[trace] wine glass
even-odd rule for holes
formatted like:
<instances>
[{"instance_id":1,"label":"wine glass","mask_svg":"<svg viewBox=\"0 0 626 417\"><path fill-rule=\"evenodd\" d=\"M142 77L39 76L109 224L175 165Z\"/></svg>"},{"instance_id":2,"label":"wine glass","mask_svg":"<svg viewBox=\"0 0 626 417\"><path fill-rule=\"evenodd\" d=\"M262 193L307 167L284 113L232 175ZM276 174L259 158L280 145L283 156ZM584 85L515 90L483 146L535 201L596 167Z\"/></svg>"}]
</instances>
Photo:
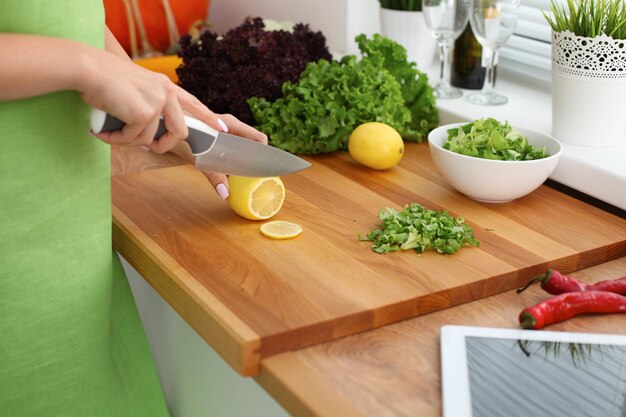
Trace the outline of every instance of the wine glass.
<instances>
[{"instance_id":1,"label":"wine glass","mask_svg":"<svg viewBox=\"0 0 626 417\"><path fill-rule=\"evenodd\" d=\"M467 24L469 16L470 0L423 0L422 9L426 24L429 29L438 42L439 53L441 65L440 70L440 79L435 88L435 97L442 99L460 98L463 94L461 90L450 86L450 73L451 51L453 43L463 30Z\"/></svg>"},{"instance_id":2,"label":"wine glass","mask_svg":"<svg viewBox=\"0 0 626 417\"><path fill-rule=\"evenodd\" d=\"M477 39L483 48L483 61L486 65L485 81L482 90L468 95L467 100L472 103L482 105L500 105L508 102L507 97L494 92L494 70L498 55L499 49L512 35L517 23L520 4L520 0L472 0L470 15L470 25Z\"/></svg>"}]
</instances>

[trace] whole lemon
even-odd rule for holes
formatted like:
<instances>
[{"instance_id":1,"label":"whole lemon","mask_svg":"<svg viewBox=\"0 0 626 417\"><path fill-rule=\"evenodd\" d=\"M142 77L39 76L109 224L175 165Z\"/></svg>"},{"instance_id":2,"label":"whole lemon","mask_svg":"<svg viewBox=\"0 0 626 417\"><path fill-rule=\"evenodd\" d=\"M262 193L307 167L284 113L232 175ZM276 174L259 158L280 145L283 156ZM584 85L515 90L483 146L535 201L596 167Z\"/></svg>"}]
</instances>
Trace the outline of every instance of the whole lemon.
<instances>
[{"instance_id":1,"label":"whole lemon","mask_svg":"<svg viewBox=\"0 0 626 417\"><path fill-rule=\"evenodd\" d=\"M245 218L253 220L262 220L267 219L275 215L282 207L285 197L285 188L282 181L279 177L256 178L250 177L244 177L231 175L229 178L229 195L226 200L230 206L236 213Z\"/></svg>"},{"instance_id":2,"label":"whole lemon","mask_svg":"<svg viewBox=\"0 0 626 417\"><path fill-rule=\"evenodd\" d=\"M370 122L359 125L350 136L348 144L349 154L358 162L368 167L375 169L382 170L390 168L396 165L401 159L404 153L404 143L399 133L393 128L386 124L378 122Z\"/></svg>"}]
</instances>

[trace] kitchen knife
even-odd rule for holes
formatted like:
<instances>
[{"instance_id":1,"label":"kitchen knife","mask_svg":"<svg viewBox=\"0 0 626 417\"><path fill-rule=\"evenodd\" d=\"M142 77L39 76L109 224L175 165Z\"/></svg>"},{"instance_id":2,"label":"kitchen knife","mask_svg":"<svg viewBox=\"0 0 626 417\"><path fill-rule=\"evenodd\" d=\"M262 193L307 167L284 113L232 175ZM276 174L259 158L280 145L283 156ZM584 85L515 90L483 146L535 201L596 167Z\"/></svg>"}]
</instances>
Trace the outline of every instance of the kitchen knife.
<instances>
[{"instance_id":1,"label":"kitchen knife","mask_svg":"<svg viewBox=\"0 0 626 417\"><path fill-rule=\"evenodd\" d=\"M309 162L280 149L227 133L219 132L210 126L192 117L185 115L185 122L188 128L189 135L186 139L196 159L196 167L200 169L234 175L256 177L281 176L299 171L312 166ZM91 129L95 133L107 132L121 130L125 123L99 109L92 109L91 118ZM156 140L167 131L161 118L155 138Z\"/></svg>"}]
</instances>

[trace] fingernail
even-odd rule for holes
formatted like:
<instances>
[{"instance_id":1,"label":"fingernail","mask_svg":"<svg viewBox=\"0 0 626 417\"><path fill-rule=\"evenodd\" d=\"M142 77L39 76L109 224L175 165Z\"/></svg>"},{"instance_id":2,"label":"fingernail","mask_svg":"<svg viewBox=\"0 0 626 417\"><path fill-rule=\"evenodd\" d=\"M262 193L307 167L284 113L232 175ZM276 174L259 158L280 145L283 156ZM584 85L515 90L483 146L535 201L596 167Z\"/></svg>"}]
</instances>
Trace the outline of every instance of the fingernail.
<instances>
[{"instance_id":1,"label":"fingernail","mask_svg":"<svg viewBox=\"0 0 626 417\"><path fill-rule=\"evenodd\" d=\"M141 150L142 149L146 151L151 152L151 150L146 146L141 146Z\"/></svg>"},{"instance_id":2,"label":"fingernail","mask_svg":"<svg viewBox=\"0 0 626 417\"><path fill-rule=\"evenodd\" d=\"M223 183L219 183L216 187L216 190L219 196L224 200L229 196L229 192L227 188Z\"/></svg>"},{"instance_id":3,"label":"fingernail","mask_svg":"<svg viewBox=\"0 0 626 417\"><path fill-rule=\"evenodd\" d=\"M224 132L228 132L228 128L224 121L222 119L218 118L217 121L217 123L222 130Z\"/></svg>"}]
</instances>

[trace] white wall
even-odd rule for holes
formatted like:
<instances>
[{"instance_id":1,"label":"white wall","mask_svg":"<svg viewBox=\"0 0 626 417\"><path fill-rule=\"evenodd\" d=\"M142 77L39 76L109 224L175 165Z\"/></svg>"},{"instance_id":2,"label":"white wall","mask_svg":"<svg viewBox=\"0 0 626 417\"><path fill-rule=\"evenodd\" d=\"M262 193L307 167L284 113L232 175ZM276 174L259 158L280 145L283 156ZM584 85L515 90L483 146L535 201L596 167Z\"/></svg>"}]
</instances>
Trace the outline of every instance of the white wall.
<instances>
[{"instance_id":1,"label":"white wall","mask_svg":"<svg viewBox=\"0 0 626 417\"><path fill-rule=\"evenodd\" d=\"M242 23L246 17L259 17L282 21L290 21L294 23L308 23L312 30L321 30L326 37L329 48L333 54L355 53L357 49L354 43L354 37L362 32L368 35L378 32L380 27L378 14L379 6L378 0L232 0L211 0L209 16L213 31L221 33Z\"/></svg>"}]
</instances>

